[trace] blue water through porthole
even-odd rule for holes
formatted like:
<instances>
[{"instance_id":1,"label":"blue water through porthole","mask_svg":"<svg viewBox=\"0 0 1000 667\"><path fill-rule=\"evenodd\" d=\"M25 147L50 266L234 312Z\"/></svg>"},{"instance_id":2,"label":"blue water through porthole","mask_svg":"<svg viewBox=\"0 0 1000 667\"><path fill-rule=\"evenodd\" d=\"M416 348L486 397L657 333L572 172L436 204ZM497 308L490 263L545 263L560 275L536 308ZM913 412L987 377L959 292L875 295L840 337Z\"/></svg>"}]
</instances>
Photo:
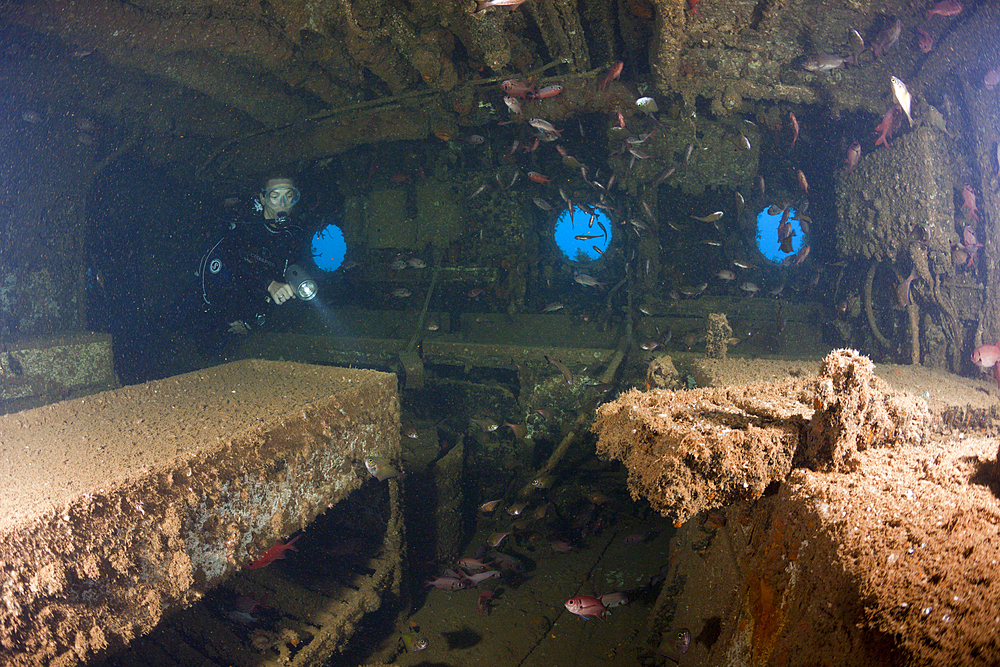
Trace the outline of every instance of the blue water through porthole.
<instances>
[{"instance_id":1,"label":"blue water through porthole","mask_svg":"<svg viewBox=\"0 0 1000 667\"><path fill-rule=\"evenodd\" d=\"M782 215L782 210L774 215L769 214L767 207L757 215L756 242L759 250L766 258L772 262L780 264L786 257L793 256L799 251L804 244L806 235L803 231L794 208L789 210L789 220L791 224L793 236L791 252L782 252L778 238L778 228Z\"/></svg>"},{"instance_id":2,"label":"blue water through porthole","mask_svg":"<svg viewBox=\"0 0 1000 667\"><path fill-rule=\"evenodd\" d=\"M583 263L593 262L601 257L611 243L612 223L609 217L599 209L595 209L593 223L591 224L591 214L581 209L576 209L572 216L568 210L562 212L557 219L554 228L554 238L557 245L566 258L572 262Z\"/></svg>"},{"instance_id":3,"label":"blue water through porthole","mask_svg":"<svg viewBox=\"0 0 1000 667\"><path fill-rule=\"evenodd\" d=\"M340 228L331 223L316 232L312 238L311 251L316 266L321 270L329 272L337 270L342 264L346 256L347 246L343 233Z\"/></svg>"}]
</instances>

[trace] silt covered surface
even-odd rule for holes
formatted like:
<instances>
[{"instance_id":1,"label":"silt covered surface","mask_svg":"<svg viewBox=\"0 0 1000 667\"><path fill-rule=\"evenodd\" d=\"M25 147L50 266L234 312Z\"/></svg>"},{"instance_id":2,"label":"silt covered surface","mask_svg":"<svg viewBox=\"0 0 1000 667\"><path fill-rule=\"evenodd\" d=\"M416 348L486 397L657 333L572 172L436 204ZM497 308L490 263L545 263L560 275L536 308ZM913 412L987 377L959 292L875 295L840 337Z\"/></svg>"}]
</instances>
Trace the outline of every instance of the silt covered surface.
<instances>
[{"instance_id":1,"label":"silt covered surface","mask_svg":"<svg viewBox=\"0 0 1000 667\"><path fill-rule=\"evenodd\" d=\"M0 595L0 661L9 665L72 665L118 647L149 631L165 614L192 604L214 586L371 479L362 462L369 455L398 459L398 406L395 376L380 373L275 362L243 361L2 417L0 435L4 465L0 480L0 565L4 573Z\"/></svg>"}]
</instances>

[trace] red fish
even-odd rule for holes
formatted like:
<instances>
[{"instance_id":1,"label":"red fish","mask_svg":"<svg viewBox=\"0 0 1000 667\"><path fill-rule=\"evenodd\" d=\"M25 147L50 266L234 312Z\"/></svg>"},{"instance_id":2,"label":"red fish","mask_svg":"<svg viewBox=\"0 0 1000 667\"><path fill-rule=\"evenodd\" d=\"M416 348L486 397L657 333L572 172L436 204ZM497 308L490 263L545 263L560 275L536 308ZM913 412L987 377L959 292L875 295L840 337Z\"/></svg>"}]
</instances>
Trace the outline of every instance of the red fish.
<instances>
[{"instance_id":1,"label":"red fish","mask_svg":"<svg viewBox=\"0 0 1000 667\"><path fill-rule=\"evenodd\" d=\"M501 83L501 89L510 96L526 98L535 94L535 84L514 79L509 79Z\"/></svg>"},{"instance_id":2,"label":"red fish","mask_svg":"<svg viewBox=\"0 0 1000 667\"><path fill-rule=\"evenodd\" d=\"M490 601L493 597L495 591L491 590L485 590L479 595L477 604L480 615L488 615L490 608Z\"/></svg>"},{"instance_id":3,"label":"red fish","mask_svg":"<svg viewBox=\"0 0 1000 667\"><path fill-rule=\"evenodd\" d=\"M532 96L532 99L544 99L556 96L563 91L563 86L559 85L551 85L542 88Z\"/></svg>"},{"instance_id":4,"label":"red fish","mask_svg":"<svg viewBox=\"0 0 1000 667\"><path fill-rule=\"evenodd\" d=\"M961 209L974 219L977 223L979 222L978 211L976 204L976 197L974 192L969 184L965 184L962 191L962 196L963 202Z\"/></svg>"},{"instance_id":5,"label":"red fish","mask_svg":"<svg viewBox=\"0 0 1000 667\"><path fill-rule=\"evenodd\" d=\"M532 171L528 173L528 178L532 181L539 184L547 184L551 182L549 178L537 172Z\"/></svg>"},{"instance_id":6,"label":"red fish","mask_svg":"<svg viewBox=\"0 0 1000 667\"><path fill-rule=\"evenodd\" d=\"M851 173L858 163L861 156L861 149L860 144L856 139L849 148L844 163L848 165L847 173Z\"/></svg>"},{"instance_id":7,"label":"red fish","mask_svg":"<svg viewBox=\"0 0 1000 667\"><path fill-rule=\"evenodd\" d=\"M789 117L793 133L793 137L790 148L794 148L796 142L799 135L800 126L793 112L789 112Z\"/></svg>"},{"instance_id":8,"label":"red fish","mask_svg":"<svg viewBox=\"0 0 1000 667\"><path fill-rule=\"evenodd\" d=\"M918 47L921 52L926 54L932 52L934 45L934 39L930 34L921 28L917 28L917 32L919 33L918 40Z\"/></svg>"},{"instance_id":9,"label":"red fish","mask_svg":"<svg viewBox=\"0 0 1000 667\"><path fill-rule=\"evenodd\" d=\"M701 18L703 18L697 8L697 5L700 0L688 0L688 4L692 14L699 16Z\"/></svg>"},{"instance_id":10,"label":"red fish","mask_svg":"<svg viewBox=\"0 0 1000 667\"><path fill-rule=\"evenodd\" d=\"M897 104L885 113L881 122L875 129L875 133L879 133L879 137L874 146L883 145L888 149L887 138L891 138L894 130L898 127L899 121L899 115L903 109Z\"/></svg>"},{"instance_id":11,"label":"red fish","mask_svg":"<svg viewBox=\"0 0 1000 667\"><path fill-rule=\"evenodd\" d=\"M962 12L963 8L962 3L955 0L942 0L927 11L926 20L928 20L934 15L939 15L946 18L955 16Z\"/></svg>"},{"instance_id":12,"label":"red fish","mask_svg":"<svg viewBox=\"0 0 1000 667\"><path fill-rule=\"evenodd\" d=\"M600 85L600 91L604 91L607 86L611 83L611 81L619 79L623 68L623 61L617 61L610 69Z\"/></svg>"},{"instance_id":13,"label":"red fish","mask_svg":"<svg viewBox=\"0 0 1000 667\"><path fill-rule=\"evenodd\" d=\"M300 535L286 543L278 542L264 553L260 558L245 566L246 569L259 569L265 567L275 560L285 558L284 551L290 549L296 551L298 550L292 545L302 536Z\"/></svg>"},{"instance_id":14,"label":"red fish","mask_svg":"<svg viewBox=\"0 0 1000 667\"><path fill-rule=\"evenodd\" d=\"M584 595L566 600L564 604L567 610L574 614L581 616L586 621L588 616L593 616L605 621L607 614L607 609L600 599L588 595Z\"/></svg>"},{"instance_id":15,"label":"red fish","mask_svg":"<svg viewBox=\"0 0 1000 667\"><path fill-rule=\"evenodd\" d=\"M799 186L803 189L806 194L808 194L808 183L806 178L801 169L796 170L796 175Z\"/></svg>"}]
</instances>

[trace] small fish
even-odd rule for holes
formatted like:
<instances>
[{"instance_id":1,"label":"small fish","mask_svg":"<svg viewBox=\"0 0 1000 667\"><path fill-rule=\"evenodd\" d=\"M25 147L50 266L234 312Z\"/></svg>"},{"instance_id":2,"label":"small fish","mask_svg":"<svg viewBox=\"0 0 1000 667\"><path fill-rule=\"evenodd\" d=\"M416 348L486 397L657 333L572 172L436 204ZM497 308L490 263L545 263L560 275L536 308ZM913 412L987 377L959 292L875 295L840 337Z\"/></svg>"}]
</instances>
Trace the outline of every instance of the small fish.
<instances>
[{"instance_id":1,"label":"small fish","mask_svg":"<svg viewBox=\"0 0 1000 667\"><path fill-rule=\"evenodd\" d=\"M592 245L592 249L599 255L603 255L604 254L604 250L595 245Z\"/></svg>"},{"instance_id":2,"label":"small fish","mask_svg":"<svg viewBox=\"0 0 1000 667\"><path fill-rule=\"evenodd\" d=\"M546 489L551 488L555 480L555 475L544 475L536 478L532 481L532 487L540 489Z\"/></svg>"},{"instance_id":3,"label":"small fish","mask_svg":"<svg viewBox=\"0 0 1000 667\"><path fill-rule=\"evenodd\" d=\"M407 266L407 261L400 259L398 259L392 262L391 262L389 266L390 270L399 271L404 270Z\"/></svg>"},{"instance_id":4,"label":"small fish","mask_svg":"<svg viewBox=\"0 0 1000 667\"><path fill-rule=\"evenodd\" d=\"M657 186L671 176L675 172L676 168L672 166L662 172L652 183L653 187Z\"/></svg>"},{"instance_id":5,"label":"small fish","mask_svg":"<svg viewBox=\"0 0 1000 667\"><path fill-rule=\"evenodd\" d=\"M637 99L635 103L640 110L648 114L654 113L658 111L658 107L656 101L651 97L642 97Z\"/></svg>"},{"instance_id":6,"label":"small fish","mask_svg":"<svg viewBox=\"0 0 1000 667\"><path fill-rule=\"evenodd\" d=\"M497 532L490 535L488 539L488 543L493 547L496 548L502 543L505 538L511 534L511 532Z\"/></svg>"},{"instance_id":7,"label":"small fish","mask_svg":"<svg viewBox=\"0 0 1000 667\"><path fill-rule=\"evenodd\" d=\"M289 550L298 551L293 545L301 536L301 534L286 543L278 542L264 553L260 558L244 566L247 569L259 569L265 567L275 560L281 559L285 559L284 551Z\"/></svg>"},{"instance_id":8,"label":"small fish","mask_svg":"<svg viewBox=\"0 0 1000 667\"><path fill-rule=\"evenodd\" d=\"M660 645L657 649L657 653L660 653L674 662L679 664L682 656L688 651L691 640L690 632L686 629L681 629L672 633L664 633Z\"/></svg>"},{"instance_id":9,"label":"small fish","mask_svg":"<svg viewBox=\"0 0 1000 667\"><path fill-rule=\"evenodd\" d=\"M929 115L931 124L951 138L955 137L948 130L944 116L934 107L929 105Z\"/></svg>"},{"instance_id":10,"label":"small fish","mask_svg":"<svg viewBox=\"0 0 1000 667\"><path fill-rule=\"evenodd\" d=\"M607 618L607 609L600 599L588 595L584 595L566 600L564 604L567 610L574 614L581 616L585 621L589 615L604 620Z\"/></svg>"},{"instance_id":11,"label":"small fish","mask_svg":"<svg viewBox=\"0 0 1000 667\"><path fill-rule=\"evenodd\" d=\"M528 121L531 126L545 133L554 135L558 137L561 136L561 130L557 130L551 123L542 119L533 118Z\"/></svg>"},{"instance_id":12,"label":"small fish","mask_svg":"<svg viewBox=\"0 0 1000 667\"><path fill-rule=\"evenodd\" d=\"M917 276L916 267L914 266L911 271L909 277L898 285L895 293L897 306L901 308L905 308L912 304L910 293L911 285L913 281Z\"/></svg>"},{"instance_id":13,"label":"small fish","mask_svg":"<svg viewBox=\"0 0 1000 667\"><path fill-rule=\"evenodd\" d=\"M427 267L427 265L425 261L419 258L410 258L406 263L410 268L419 269L423 269Z\"/></svg>"},{"instance_id":14,"label":"small fish","mask_svg":"<svg viewBox=\"0 0 1000 667\"><path fill-rule=\"evenodd\" d=\"M829 72L835 69L842 69L851 58L827 54L818 54L807 57L802 64L803 69L813 72Z\"/></svg>"},{"instance_id":15,"label":"small fish","mask_svg":"<svg viewBox=\"0 0 1000 667\"><path fill-rule=\"evenodd\" d=\"M793 134L792 140L790 148L794 149L794 147L799 135L800 127L796 117L793 112L789 112L789 118Z\"/></svg>"},{"instance_id":16,"label":"small fish","mask_svg":"<svg viewBox=\"0 0 1000 667\"><path fill-rule=\"evenodd\" d=\"M755 283L748 281L741 283L740 287L743 291L748 292L752 296L761 290Z\"/></svg>"},{"instance_id":17,"label":"small fish","mask_svg":"<svg viewBox=\"0 0 1000 667\"><path fill-rule=\"evenodd\" d=\"M722 280L729 282L735 280L736 276L734 272L727 269L723 269L714 274L714 276Z\"/></svg>"},{"instance_id":18,"label":"small fish","mask_svg":"<svg viewBox=\"0 0 1000 667\"><path fill-rule=\"evenodd\" d=\"M526 1L524 0L476 0L477 4L477 7L474 13L480 12L492 7L516 7Z\"/></svg>"},{"instance_id":19,"label":"small fish","mask_svg":"<svg viewBox=\"0 0 1000 667\"><path fill-rule=\"evenodd\" d=\"M931 16L938 15L947 18L955 16L961 13L963 9L962 3L956 0L942 0L928 10L926 16L926 20L930 20Z\"/></svg>"},{"instance_id":20,"label":"small fish","mask_svg":"<svg viewBox=\"0 0 1000 667\"><path fill-rule=\"evenodd\" d=\"M934 47L934 39L929 33L921 28L916 28L919 34L918 39L918 48L921 53L930 53Z\"/></svg>"},{"instance_id":21,"label":"small fish","mask_svg":"<svg viewBox=\"0 0 1000 667\"><path fill-rule=\"evenodd\" d=\"M546 355L544 355L544 359L549 363L555 366L563 375L567 385L574 385L574 380L572 375L568 368L563 364L550 358Z\"/></svg>"},{"instance_id":22,"label":"small fish","mask_svg":"<svg viewBox=\"0 0 1000 667\"><path fill-rule=\"evenodd\" d=\"M501 499L494 500L485 502L479 506L479 510L484 513L490 513L496 510L498 506L502 501Z\"/></svg>"},{"instance_id":23,"label":"small fish","mask_svg":"<svg viewBox=\"0 0 1000 667\"><path fill-rule=\"evenodd\" d=\"M745 208L745 200L742 194L738 190L735 194L735 198L737 209L737 220L740 220L743 212Z\"/></svg>"},{"instance_id":24,"label":"small fish","mask_svg":"<svg viewBox=\"0 0 1000 667\"><path fill-rule=\"evenodd\" d=\"M891 81L894 97L904 112L911 127L913 124L911 110L912 98L904 82L895 76L891 76Z\"/></svg>"},{"instance_id":25,"label":"small fish","mask_svg":"<svg viewBox=\"0 0 1000 667\"><path fill-rule=\"evenodd\" d=\"M740 269L749 270L756 268L755 266L749 263L738 260L733 260L733 265Z\"/></svg>"},{"instance_id":26,"label":"small fish","mask_svg":"<svg viewBox=\"0 0 1000 667\"><path fill-rule=\"evenodd\" d=\"M493 420L489 418L483 419L470 419L471 423L472 422L481 428L483 432L492 432L496 431L499 427L498 423Z\"/></svg>"},{"instance_id":27,"label":"small fish","mask_svg":"<svg viewBox=\"0 0 1000 667\"><path fill-rule=\"evenodd\" d=\"M413 295L408 289L404 288L397 288L390 293L390 296L394 298L407 298Z\"/></svg>"},{"instance_id":28,"label":"small fish","mask_svg":"<svg viewBox=\"0 0 1000 667\"><path fill-rule=\"evenodd\" d=\"M602 81L599 88L602 93L612 81L619 79L624 65L623 61L617 61L610 69Z\"/></svg>"},{"instance_id":29,"label":"small fish","mask_svg":"<svg viewBox=\"0 0 1000 667\"><path fill-rule=\"evenodd\" d=\"M486 184L482 184L471 194L466 198L467 201L472 199L483 192L487 188Z\"/></svg>"},{"instance_id":30,"label":"small fish","mask_svg":"<svg viewBox=\"0 0 1000 667\"><path fill-rule=\"evenodd\" d=\"M553 206L548 202L544 199L537 197L533 198L533 203L540 209L546 211L553 211Z\"/></svg>"},{"instance_id":31,"label":"small fish","mask_svg":"<svg viewBox=\"0 0 1000 667\"><path fill-rule=\"evenodd\" d=\"M598 281L589 275L577 273L574 277L574 281L582 285L590 287L597 287L603 289L607 284Z\"/></svg>"},{"instance_id":32,"label":"small fish","mask_svg":"<svg viewBox=\"0 0 1000 667\"><path fill-rule=\"evenodd\" d=\"M900 18L896 16L892 16L885 21L875 40L872 44L872 49L876 58L880 57L886 54L889 48L897 43L901 34L902 26Z\"/></svg>"},{"instance_id":33,"label":"small fish","mask_svg":"<svg viewBox=\"0 0 1000 667\"><path fill-rule=\"evenodd\" d=\"M540 184L547 184L551 182L549 178L537 172L531 171L528 174L528 178L533 182Z\"/></svg>"},{"instance_id":34,"label":"small fish","mask_svg":"<svg viewBox=\"0 0 1000 667\"><path fill-rule=\"evenodd\" d=\"M521 424L513 424L505 422L505 425L509 427L513 433L516 439L523 439L527 434L527 429L525 425Z\"/></svg>"},{"instance_id":35,"label":"small fish","mask_svg":"<svg viewBox=\"0 0 1000 667\"><path fill-rule=\"evenodd\" d=\"M861 147L859 142L855 140L848 149L844 163L848 165L847 173L851 173L859 162L861 155Z\"/></svg>"},{"instance_id":36,"label":"small fish","mask_svg":"<svg viewBox=\"0 0 1000 667\"><path fill-rule=\"evenodd\" d=\"M573 238L579 241L584 241L591 240L597 238L601 238L605 235L578 235Z\"/></svg>"},{"instance_id":37,"label":"small fish","mask_svg":"<svg viewBox=\"0 0 1000 667\"><path fill-rule=\"evenodd\" d=\"M422 635L418 633L402 633L401 638L408 653L421 651L427 648L429 644L428 640Z\"/></svg>"},{"instance_id":38,"label":"small fish","mask_svg":"<svg viewBox=\"0 0 1000 667\"><path fill-rule=\"evenodd\" d=\"M393 466L386 458L370 456L364 459L365 465L369 473L379 481L384 481L388 479L401 476L402 473Z\"/></svg>"},{"instance_id":39,"label":"small fish","mask_svg":"<svg viewBox=\"0 0 1000 667\"><path fill-rule=\"evenodd\" d=\"M852 27L849 30L848 36L853 55L853 64L856 65L860 62L860 56L866 49L865 43L860 33Z\"/></svg>"},{"instance_id":40,"label":"small fish","mask_svg":"<svg viewBox=\"0 0 1000 667\"><path fill-rule=\"evenodd\" d=\"M808 183L806 178L804 174L800 168L796 172L796 177L799 185L803 190L808 195Z\"/></svg>"},{"instance_id":41,"label":"small fish","mask_svg":"<svg viewBox=\"0 0 1000 667\"><path fill-rule=\"evenodd\" d=\"M707 223L715 222L716 221L723 217L724 213L723 211L717 211L706 216L702 217L692 215L688 216L696 220Z\"/></svg>"},{"instance_id":42,"label":"small fish","mask_svg":"<svg viewBox=\"0 0 1000 667\"><path fill-rule=\"evenodd\" d=\"M744 134L740 133L739 137L737 142L741 149L746 150L751 150L751 145L749 140Z\"/></svg>"},{"instance_id":43,"label":"small fish","mask_svg":"<svg viewBox=\"0 0 1000 667\"><path fill-rule=\"evenodd\" d=\"M559 85L550 85L542 88L532 95L532 99L544 99L556 96L563 91L563 86Z\"/></svg>"}]
</instances>

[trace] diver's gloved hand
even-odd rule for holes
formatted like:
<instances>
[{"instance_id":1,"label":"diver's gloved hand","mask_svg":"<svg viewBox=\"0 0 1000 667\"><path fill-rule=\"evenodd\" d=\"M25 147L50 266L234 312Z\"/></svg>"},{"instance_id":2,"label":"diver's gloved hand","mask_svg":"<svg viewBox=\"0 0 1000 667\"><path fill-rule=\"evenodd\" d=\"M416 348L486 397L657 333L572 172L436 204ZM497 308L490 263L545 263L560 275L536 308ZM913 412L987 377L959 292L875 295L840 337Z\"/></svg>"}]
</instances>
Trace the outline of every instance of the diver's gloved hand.
<instances>
[{"instance_id":1,"label":"diver's gloved hand","mask_svg":"<svg viewBox=\"0 0 1000 667\"><path fill-rule=\"evenodd\" d=\"M250 331L249 327L241 320L237 320L232 322L228 323L229 327L229 333L240 334L248 334Z\"/></svg>"},{"instance_id":2,"label":"diver's gloved hand","mask_svg":"<svg viewBox=\"0 0 1000 667\"><path fill-rule=\"evenodd\" d=\"M280 283L276 281L272 281L268 287L268 291L271 297L272 302L278 305L281 305L289 299L295 298L295 293L293 288L287 283Z\"/></svg>"}]
</instances>

